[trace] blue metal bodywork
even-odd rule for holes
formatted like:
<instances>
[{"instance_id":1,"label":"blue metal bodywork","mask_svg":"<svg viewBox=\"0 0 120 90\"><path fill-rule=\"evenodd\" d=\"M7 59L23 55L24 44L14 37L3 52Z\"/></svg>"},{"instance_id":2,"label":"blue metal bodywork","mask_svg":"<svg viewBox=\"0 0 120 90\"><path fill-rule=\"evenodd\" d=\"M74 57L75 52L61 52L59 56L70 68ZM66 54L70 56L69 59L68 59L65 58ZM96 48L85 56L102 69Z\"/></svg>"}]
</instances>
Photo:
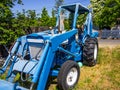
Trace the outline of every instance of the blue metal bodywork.
<instances>
[{"instance_id":1,"label":"blue metal bodywork","mask_svg":"<svg viewBox=\"0 0 120 90\"><path fill-rule=\"evenodd\" d=\"M6 70L9 65L7 65L11 62L9 71L6 79L7 81L0 80L0 90L5 89L6 89L7 86L7 90L18 90L16 89L23 90L28 90L15 84L11 84L14 82L14 78L16 77L17 73L26 74L30 75L29 76L29 81L31 82L31 86L28 88L32 90L32 86L37 83L37 90L44 90L49 76L57 76L60 68L63 63L68 60L73 60L79 63L82 59L82 48L87 37L97 37L97 33L93 33L92 30L92 16L91 11L82 5L78 3L77 4L67 5L60 6L56 26L58 26L60 11L61 13L61 8L63 8L70 11L75 13L74 16L74 18L72 30L70 30L64 33L60 33L56 32L59 30L55 29L54 32L55 32L53 36L50 30L38 33L35 33L18 38L15 44L5 62L3 66L0 70L0 74L6 73L5 72ZM86 21L84 25L84 31L81 39L77 41L75 37L78 32L78 31L76 28L76 23L78 15L78 14L82 13L86 13L84 12L88 12L88 15ZM21 78L23 79L22 75ZM57 69L56 67L57 65Z\"/></svg>"}]
</instances>

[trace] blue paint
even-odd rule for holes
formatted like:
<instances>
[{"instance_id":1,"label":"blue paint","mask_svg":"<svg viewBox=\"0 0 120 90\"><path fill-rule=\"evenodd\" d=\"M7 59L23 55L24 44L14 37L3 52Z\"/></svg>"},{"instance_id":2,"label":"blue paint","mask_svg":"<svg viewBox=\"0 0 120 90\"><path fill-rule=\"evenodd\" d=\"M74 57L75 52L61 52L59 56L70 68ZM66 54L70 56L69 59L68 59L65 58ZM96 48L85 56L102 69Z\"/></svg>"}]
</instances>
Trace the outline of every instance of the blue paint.
<instances>
[{"instance_id":1,"label":"blue paint","mask_svg":"<svg viewBox=\"0 0 120 90\"><path fill-rule=\"evenodd\" d=\"M68 60L72 60L78 63L78 64L81 68L83 66L82 61L82 49L86 39L88 36L91 37L96 38L98 35L97 31L93 33L92 30L92 16L91 11L84 6L79 3L76 4L66 5L64 5L59 7L59 9L57 19L56 26L59 26L59 18L62 7L63 8L70 11L74 12L74 16L72 30L70 30L64 33L58 33L58 28L56 28L54 29L54 33L52 34L50 30L47 30L43 32L35 33L23 36L17 39L16 43L15 44L7 58L3 66L0 70L0 74L1 74L5 73L6 69L7 69L11 59L12 59L12 63L8 71L8 75L7 80L9 81L0 80L0 90L5 89L9 90L13 90L18 87L22 90L26 90L26 88L24 88L16 84L14 86L13 83L9 83L12 82L13 82L15 77L16 77L17 73L19 73L29 74L29 79L31 79L31 85L34 85L32 84L37 83L37 90L44 90L46 86L47 81L50 75L51 76L55 76L57 77L62 64ZM76 27L76 23L78 15L85 12L89 12L88 13L86 20L84 24L84 32L80 35L78 35L78 40L76 40L75 36L78 32L78 30ZM36 57L32 57L33 54ZM22 78L22 74L21 75L20 77ZM32 88L31 86L28 88Z\"/></svg>"}]
</instances>

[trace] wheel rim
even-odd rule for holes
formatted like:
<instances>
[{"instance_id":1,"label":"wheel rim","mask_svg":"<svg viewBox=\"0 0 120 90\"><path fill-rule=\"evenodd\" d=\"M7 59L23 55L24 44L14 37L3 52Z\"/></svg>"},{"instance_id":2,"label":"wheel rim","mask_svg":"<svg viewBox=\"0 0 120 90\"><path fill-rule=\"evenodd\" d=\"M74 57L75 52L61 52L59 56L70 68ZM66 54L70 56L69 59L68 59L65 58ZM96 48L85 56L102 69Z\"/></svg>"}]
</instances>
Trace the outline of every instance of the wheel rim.
<instances>
[{"instance_id":1,"label":"wheel rim","mask_svg":"<svg viewBox=\"0 0 120 90\"><path fill-rule=\"evenodd\" d=\"M98 59L97 58L97 45L95 45L94 52L94 60Z\"/></svg>"},{"instance_id":2,"label":"wheel rim","mask_svg":"<svg viewBox=\"0 0 120 90\"><path fill-rule=\"evenodd\" d=\"M71 68L71 69L68 74L66 80L68 85L71 86L75 84L77 80L78 76L78 73L77 68Z\"/></svg>"}]
</instances>

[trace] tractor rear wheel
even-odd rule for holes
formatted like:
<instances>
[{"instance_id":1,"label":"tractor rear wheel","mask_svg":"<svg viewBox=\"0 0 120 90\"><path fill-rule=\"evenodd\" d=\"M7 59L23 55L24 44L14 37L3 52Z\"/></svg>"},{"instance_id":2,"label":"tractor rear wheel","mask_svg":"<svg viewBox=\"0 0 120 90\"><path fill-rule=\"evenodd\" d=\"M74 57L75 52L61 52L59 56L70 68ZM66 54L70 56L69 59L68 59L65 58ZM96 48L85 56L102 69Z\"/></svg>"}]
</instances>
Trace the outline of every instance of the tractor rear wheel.
<instances>
[{"instance_id":1,"label":"tractor rear wheel","mask_svg":"<svg viewBox=\"0 0 120 90\"><path fill-rule=\"evenodd\" d=\"M95 66L97 62L98 48L98 40L95 38L89 38L91 37L87 38L83 47L83 64L87 65L88 66Z\"/></svg>"},{"instance_id":2,"label":"tractor rear wheel","mask_svg":"<svg viewBox=\"0 0 120 90\"><path fill-rule=\"evenodd\" d=\"M60 70L57 78L58 82L58 88L61 90L69 90L73 88L75 86L79 79L80 73L80 68L78 64L74 61L69 61L71 60L67 61L64 63L63 64Z\"/></svg>"}]
</instances>

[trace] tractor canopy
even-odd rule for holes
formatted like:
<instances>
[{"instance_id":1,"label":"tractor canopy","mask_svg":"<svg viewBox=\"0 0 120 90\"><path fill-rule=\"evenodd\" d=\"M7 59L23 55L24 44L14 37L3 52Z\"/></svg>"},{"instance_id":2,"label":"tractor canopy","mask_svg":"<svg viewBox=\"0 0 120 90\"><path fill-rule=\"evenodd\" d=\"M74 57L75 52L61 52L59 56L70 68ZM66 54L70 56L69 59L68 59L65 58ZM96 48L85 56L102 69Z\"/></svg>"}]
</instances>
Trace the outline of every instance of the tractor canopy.
<instances>
[{"instance_id":1,"label":"tractor canopy","mask_svg":"<svg viewBox=\"0 0 120 90\"><path fill-rule=\"evenodd\" d=\"M79 3L77 3L73 4L63 5L59 7L58 15L57 20L56 26L59 26L59 29L57 30L61 31L64 30L65 26L64 28L65 19L70 19L69 22L70 22L69 25L70 29L75 29L76 28L77 20L78 16L82 14L88 13L87 16L90 12L91 14L91 12L88 8L84 6Z\"/></svg>"},{"instance_id":2,"label":"tractor canopy","mask_svg":"<svg viewBox=\"0 0 120 90\"><path fill-rule=\"evenodd\" d=\"M88 8L84 6L79 3L75 3L75 4L66 5L62 5L61 8L63 8L73 13L75 13L76 9L77 4L78 6L78 13L82 13L89 12L89 9Z\"/></svg>"}]
</instances>

